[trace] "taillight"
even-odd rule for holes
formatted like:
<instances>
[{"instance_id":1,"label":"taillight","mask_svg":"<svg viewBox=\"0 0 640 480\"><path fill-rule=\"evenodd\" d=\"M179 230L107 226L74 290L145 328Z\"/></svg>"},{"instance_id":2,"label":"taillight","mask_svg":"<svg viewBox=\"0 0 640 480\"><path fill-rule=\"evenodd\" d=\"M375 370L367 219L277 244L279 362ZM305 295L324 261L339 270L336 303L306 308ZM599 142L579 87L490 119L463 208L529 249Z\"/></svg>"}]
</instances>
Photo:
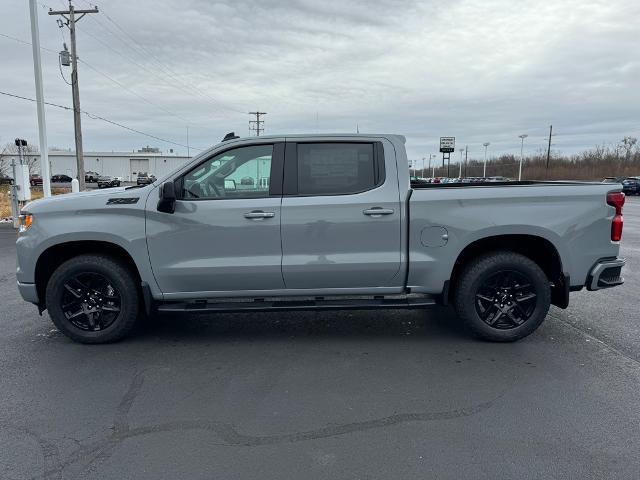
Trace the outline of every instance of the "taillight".
<instances>
[{"instance_id":1,"label":"taillight","mask_svg":"<svg viewBox=\"0 0 640 480\"><path fill-rule=\"evenodd\" d=\"M622 236L623 224L622 208L625 202L625 197L624 193L620 192L611 192L607 194L607 204L614 207L616 210L616 212L612 222L611 229L611 241L620 241Z\"/></svg>"}]
</instances>

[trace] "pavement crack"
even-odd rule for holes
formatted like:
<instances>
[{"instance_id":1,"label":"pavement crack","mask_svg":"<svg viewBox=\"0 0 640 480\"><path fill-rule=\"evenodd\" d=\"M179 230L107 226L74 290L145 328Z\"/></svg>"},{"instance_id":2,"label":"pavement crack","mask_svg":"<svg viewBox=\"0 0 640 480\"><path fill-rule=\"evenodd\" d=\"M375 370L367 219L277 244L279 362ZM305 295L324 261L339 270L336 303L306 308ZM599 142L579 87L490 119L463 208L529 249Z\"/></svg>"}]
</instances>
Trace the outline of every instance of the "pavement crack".
<instances>
[{"instance_id":1,"label":"pavement crack","mask_svg":"<svg viewBox=\"0 0 640 480\"><path fill-rule=\"evenodd\" d=\"M141 437L158 433L196 431L210 432L221 440L219 445L248 447L292 443L335 437L349 434L390 427L410 422L426 422L455 419L475 415L489 409L504 393L491 400L466 407L435 412L401 413L375 419L329 426L298 432L273 435L251 435L240 433L233 425L213 420L189 420L163 423L134 427L130 426L128 416L144 384L144 372L138 372L133 377L125 393L116 408L110 434L101 439L74 449L63 460L57 449L50 449L53 444L35 436L39 441L44 453L47 467L43 474L33 476L32 480L38 479L61 478L65 468L78 463L83 463L81 477L93 470L96 462L110 458L116 448L124 441L130 438Z\"/></svg>"},{"instance_id":2,"label":"pavement crack","mask_svg":"<svg viewBox=\"0 0 640 480\"><path fill-rule=\"evenodd\" d=\"M300 442L333 437L414 422L427 422L441 420L447 420L474 415L490 408L497 399L467 407L447 411L416 413L403 413L366 421L354 422L305 431L278 435L253 436L240 433L230 425L218 422L192 421L173 422L136 428L129 431L130 436L144 435L161 432L195 430L202 430L214 432L227 446L258 446Z\"/></svg>"}]
</instances>

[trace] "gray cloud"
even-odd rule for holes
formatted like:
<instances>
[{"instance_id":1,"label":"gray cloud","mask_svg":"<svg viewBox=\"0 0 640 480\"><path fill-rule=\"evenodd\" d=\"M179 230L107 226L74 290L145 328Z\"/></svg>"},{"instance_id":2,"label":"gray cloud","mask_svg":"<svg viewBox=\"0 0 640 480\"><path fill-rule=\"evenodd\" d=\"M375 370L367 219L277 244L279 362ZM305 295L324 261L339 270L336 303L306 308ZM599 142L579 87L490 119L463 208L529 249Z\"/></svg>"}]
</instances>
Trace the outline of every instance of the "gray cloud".
<instances>
[{"instance_id":1,"label":"gray cloud","mask_svg":"<svg viewBox=\"0 0 640 480\"><path fill-rule=\"evenodd\" d=\"M634 19L640 18L640 4L633 0L541 2L498 0L436 2L388 0L351 2L337 1L236 1L232 2L145 0L130 2L115 0L98 5L104 12L81 20L78 33L80 58L144 98L146 102L81 64L80 73L82 108L151 134L185 143L188 122L191 145L204 147L216 142L229 130L247 135L249 117L244 112L258 108L267 112L267 133L355 131L403 133L407 136L410 157L417 158L436 152L439 135L453 135L475 155L480 155L482 142L491 141L494 153L519 151L518 133L528 133L527 150L533 152L544 146L549 123L555 127L554 149L569 153L598 144L616 142L625 135L640 135L637 108L640 103L640 41ZM0 51L4 60L1 90L34 97L31 49L0 36ZM0 96L0 143L19 136L37 140L35 105ZM126 150L157 142L84 116L85 149ZM43 52L46 100L67 105L71 103L70 88L61 80L55 53ZM66 147L74 145L71 113L47 108L49 144ZM30 41L28 10L24 2L12 2L4 16L17 20L3 26L2 33ZM41 46L58 51L63 40L54 20L40 8ZM42 0L48 7L61 8L64 1Z\"/></svg>"}]
</instances>

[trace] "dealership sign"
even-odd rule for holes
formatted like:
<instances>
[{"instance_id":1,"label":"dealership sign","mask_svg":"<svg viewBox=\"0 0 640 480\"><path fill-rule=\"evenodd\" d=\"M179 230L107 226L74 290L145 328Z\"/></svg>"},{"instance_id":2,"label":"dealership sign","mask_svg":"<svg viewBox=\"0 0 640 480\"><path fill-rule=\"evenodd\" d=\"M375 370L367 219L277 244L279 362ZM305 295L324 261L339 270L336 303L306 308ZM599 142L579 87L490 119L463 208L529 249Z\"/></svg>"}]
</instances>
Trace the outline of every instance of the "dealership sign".
<instances>
[{"instance_id":1,"label":"dealership sign","mask_svg":"<svg viewBox=\"0 0 640 480\"><path fill-rule=\"evenodd\" d=\"M455 151L455 137L440 137L440 152L443 153L451 153Z\"/></svg>"}]
</instances>

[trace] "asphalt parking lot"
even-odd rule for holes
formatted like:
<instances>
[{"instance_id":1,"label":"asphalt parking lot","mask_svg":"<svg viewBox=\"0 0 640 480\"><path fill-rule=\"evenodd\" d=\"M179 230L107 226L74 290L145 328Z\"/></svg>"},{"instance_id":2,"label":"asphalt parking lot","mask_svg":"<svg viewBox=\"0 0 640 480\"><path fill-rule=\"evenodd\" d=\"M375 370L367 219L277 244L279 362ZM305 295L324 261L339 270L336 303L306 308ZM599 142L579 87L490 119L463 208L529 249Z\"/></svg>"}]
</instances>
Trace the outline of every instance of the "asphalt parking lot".
<instances>
[{"instance_id":1,"label":"asphalt parking lot","mask_svg":"<svg viewBox=\"0 0 640 480\"><path fill-rule=\"evenodd\" d=\"M19 297L15 283L14 230L0 225L0 479L48 478L170 479L321 478L402 479L640 478L640 197L627 199L622 255L627 258L626 285L609 291L573 293L569 310L553 309L544 325L530 337L516 344L489 344L470 339L447 308L417 311L232 314L161 317L128 340L114 345L85 346L72 343Z\"/></svg>"}]
</instances>

